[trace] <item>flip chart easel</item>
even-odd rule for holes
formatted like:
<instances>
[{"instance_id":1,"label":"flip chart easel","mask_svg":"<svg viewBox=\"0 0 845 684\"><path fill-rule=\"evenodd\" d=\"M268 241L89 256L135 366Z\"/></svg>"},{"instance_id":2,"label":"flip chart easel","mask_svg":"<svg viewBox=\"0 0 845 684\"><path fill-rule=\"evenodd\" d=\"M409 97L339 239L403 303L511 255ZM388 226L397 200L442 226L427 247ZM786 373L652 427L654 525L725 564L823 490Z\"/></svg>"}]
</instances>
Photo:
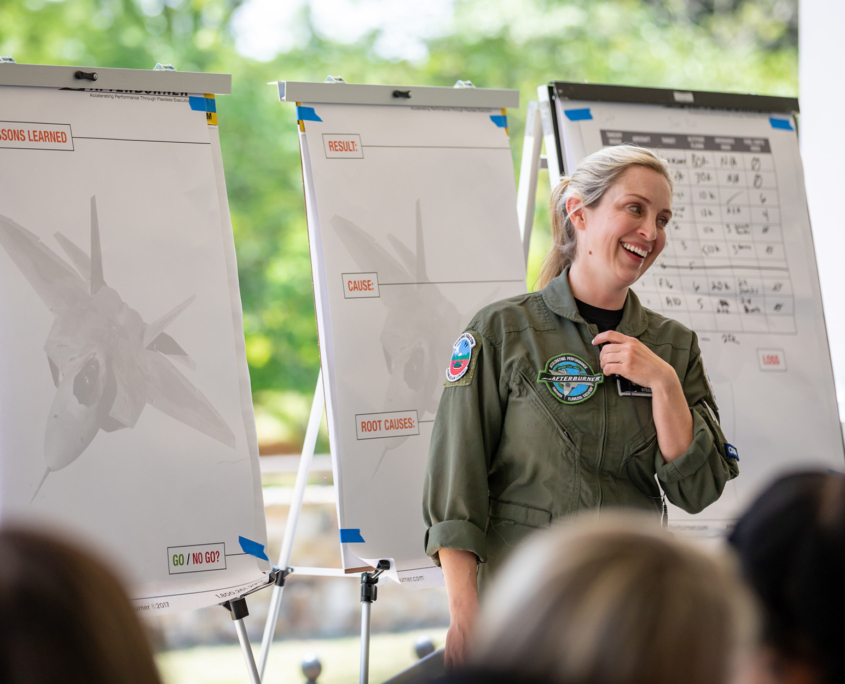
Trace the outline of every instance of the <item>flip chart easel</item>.
<instances>
[{"instance_id":1,"label":"flip chart easel","mask_svg":"<svg viewBox=\"0 0 845 684\"><path fill-rule=\"evenodd\" d=\"M10 518L52 526L81 536L130 578L129 593L136 608L152 614L221 604L231 612L252 683L260 682L243 623L247 595L272 584L276 574L260 564L266 543L256 438L244 348L237 271L217 127L215 95L231 93L230 75L183 73L161 66L152 71L27 65L0 59L1 169L6 194L0 203L0 254L7 321L24 321L17 331L26 345L4 336L0 391L11 396L24 378L34 404L55 393L44 448L30 439L44 432L43 420L27 423L38 410L25 409L22 419L4 401L2 438L0 452L4 467L3 511ZM146 317L163 287L200 290L156 321ZM56 319L43 351L29 341L41 334L41 304L17 309L14 299L34 298L30 286ZM121 531L101 523L103 499L140 474L140 480L108 512L124 518ZM158 223L171 229L163 242L157 225L138 230L133 221L148 212L132 207L141 196L159 210ZM215 332L227 342L218 347L198 341L183 325ZM205 507L217 482L227 489L215 504L222 517L209 520ZM208 268L207 280L199 279L184 262L186 252ZM31 462L48 466L37 488L32 487ZM46 350L55 389L41 372ZM175 169L191 180L187 192L171 174ZM169 527L143 502L153 499ZM162 276L161 261L168 261L172 272ZM173 323L182 316L194 316L190 324ZM186 244L184 230L200 240ZM53 237L44 232L51 226L61 229ZM219 459L216 466L203 458L210 454ZM147 529L130 528L131 518ZM34 346L33 358L20 352ZM136 279L151 273L142 287ZM144 262L151 249L158 258ZM109 470L118 457L122 468ZM183 374L171 361L188 367Z\"/></svg>"},{"instance_id":2,"label":"flip chart easel","mask_svg":"<svg viewBox=\"0 0 845 684\"><path fill-rule=\"evenodd\" d=\"M376 597L375 584L382 574L400 582L437 582L440 573L424 555L422 523L418 511L429 434L444 378L449 348L474 313L487 302L524 291L524 266L518 256L514 187L505 109L519 103L516 91L474 89L464 82L453 88L351 85L332 77L324 84L279 82L280 100L297 104L322 363L279 562L284 570L276 582L258 664L263 674L287 574L362 574L362 683L368 679L369 606ZM287 567L324 405L327 410L338 503L344 571ZM475 250L478 262L455 269L455 250L471 247L481 224L490 243ZM484 183L498 198L482 203ZM419 324L436 316L440 327ZM352 378L362 368L371 375Z\"/></svg>"},{"instance_id":3,"label":"flip chart easel","mask_svg":"<svg viewBox=\"0 0 845 684\"><path fill-rule=\"evenodd\" d=\"M538 88L540 103L529 103L520 180L520 226L527 245L532 223L538 169L547 167L552 188L586 156L610 144L633 143L653 149L668 160L675 182L674 217L667 231L667 248L647 273L633 287L645 306L684 323L697 332L721 414L722 428L740 453L740 477L729 483L721 499L695 517L672 507L669 525L679 531L705 535L721 535L766 484L789 468L812 467L842 471L845 459L797 136L798 101L794 98L556 82ZM541 136L547 153L541 158Z\"/></svg>"}]
</instances>

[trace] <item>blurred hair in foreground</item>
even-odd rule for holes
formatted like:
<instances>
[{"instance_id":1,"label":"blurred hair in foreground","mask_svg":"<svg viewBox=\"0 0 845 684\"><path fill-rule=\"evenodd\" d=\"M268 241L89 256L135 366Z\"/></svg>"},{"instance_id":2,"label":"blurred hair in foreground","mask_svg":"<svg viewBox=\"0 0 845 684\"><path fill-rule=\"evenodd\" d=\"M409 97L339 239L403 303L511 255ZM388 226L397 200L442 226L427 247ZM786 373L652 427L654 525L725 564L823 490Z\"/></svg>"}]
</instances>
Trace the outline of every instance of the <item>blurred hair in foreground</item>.
<instances>
[{"instance_id":1,"label":"blurred hair in foreground","mask_svg":"<svg viewBox=\"0 0 845 684\"><path fill-rule=\"evenodd\" d=\"M87 553L43 533L16 527L0 528L0 680L5 684L56 684L60 682L84 682L88 684L161 684L145 631L137 618L126 594L113 574Z\"/></svg>"},{"instance_id":2,"label":"blurred hair in foreground","mask_svg":"<svg viewBox=\"0 0 845 684\"><path fill-rule=\"evenodd\" d=\"M569 523L537 535L511 559L495 582L480 615L470 663L485 670L510 672L535 681L574 684L718 684L733 680L739 664L755 645L756 621L753 603L730 557L712 555L665 532L653 518L632 512L605 514L600 520Z\"/></svg>"},{"instance_id":3,"label":"blurred hair in foreground","mask_svg":"<svg viewBox=\"0 0 845 684\"><path fill-rule=\"evenodd\" d=\"M845 476L818 471L794 473L781 478L764 491L740 519L730 539L739 557L746 578L759 597L762 607L762 658L759 682L817 682L821 684L845 681L845 652L842 623L845 612Z\"/></svg>"}]
</instances>

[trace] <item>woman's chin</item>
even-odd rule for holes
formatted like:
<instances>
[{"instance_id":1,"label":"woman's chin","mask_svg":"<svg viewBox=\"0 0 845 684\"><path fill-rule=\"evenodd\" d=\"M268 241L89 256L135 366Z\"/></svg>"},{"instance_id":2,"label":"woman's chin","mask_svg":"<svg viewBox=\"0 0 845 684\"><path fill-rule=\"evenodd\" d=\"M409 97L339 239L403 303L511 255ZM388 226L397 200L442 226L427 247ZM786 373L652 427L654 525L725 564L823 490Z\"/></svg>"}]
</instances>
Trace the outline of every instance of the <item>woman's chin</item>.
<instances>
[{"instance_id":1,"label":"woman's chin","mask_svg":"<svg viewBox=\"0 0 845 684\"><path fill-rule=\"evenodd\" d=\"M615 269L616 278L622 286L627 287L631 286L640 279L647 269L649 265L643 264L638 267L625 264L624 265Z\"/></svg>"}]
</instances>

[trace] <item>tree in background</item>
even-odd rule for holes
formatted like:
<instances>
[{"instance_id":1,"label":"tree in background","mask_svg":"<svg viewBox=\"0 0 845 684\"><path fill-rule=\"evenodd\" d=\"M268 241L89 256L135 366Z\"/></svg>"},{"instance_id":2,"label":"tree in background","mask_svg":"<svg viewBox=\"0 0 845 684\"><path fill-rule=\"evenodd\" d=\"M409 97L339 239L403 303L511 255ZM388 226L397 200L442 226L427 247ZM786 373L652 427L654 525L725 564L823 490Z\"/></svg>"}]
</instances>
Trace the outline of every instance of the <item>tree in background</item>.
<instances>
[{"instance_id":1,"label":"tree in background","mask_svg":"<svg viewBox=\"0 0 845 684\"><path fill-rule=\"evenodd\" d=\"M508 114L516 170L519 166L526 101L537 98L536 87L553 79L661 87L797 95L797 0L441 0L439 16L429 16L424 27L385 0L301 0L283 4L263 0L6 0L0 6L0 55L13 55L18 62L150 69L158 62L169 62L182 71L215 71L233 74L233 96L218 99L221 141L238 256L246 343L262 451L297 452L304 434L319 360L297 136L293 108L279 104L275 89L265 84L275 80L322 81L327 74L341 75L349 82L451 86L457 79L469 79L479 86L520 89L522 108ZM548 184L542 182L529 268L529 288L535 283L539 261L550 243L546 207ZM329 20L340 15L355 18L367 12L371 18L350 37L331 28ZM258 53L250 32L263 27L265 36L276 32L284 39ZM283 5L287 8L279 26L275 10Z\"/></svg>"}]
</instances>

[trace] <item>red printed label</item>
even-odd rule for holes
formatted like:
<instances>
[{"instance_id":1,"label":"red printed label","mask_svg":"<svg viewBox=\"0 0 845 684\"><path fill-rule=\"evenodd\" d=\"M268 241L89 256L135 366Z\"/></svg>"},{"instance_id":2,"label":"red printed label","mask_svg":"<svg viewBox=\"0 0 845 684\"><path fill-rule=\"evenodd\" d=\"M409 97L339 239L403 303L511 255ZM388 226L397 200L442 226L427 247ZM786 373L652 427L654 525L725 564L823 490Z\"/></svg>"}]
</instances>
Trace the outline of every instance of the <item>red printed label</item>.
<instances>
[{"instance_id":1,"label":"red printed label","mask_svg":"<svg viewBox=\"0 0 845 684\"><path fill-rule=\"evenodd\" d=\"M784 350L780 349L758 349L757 351L760 370L765 371L786 371L787 369Z\"/></svg>"},{"instance_id":2,"label":"red printed label","mask_svg":"<svg viewBox=\"0 0 845 684\"><path fill-rule=\"evenodd\" d=\"M325 153L327 158L363 158L363 150L359 134L323 134L323 140Z\"/></svg>"},{"instance_id":3,"label":"red printed label","mask_svg":"<svg viewBox=\"0 0 845 684\"><path fill-rule=\"evenodd\" d=\"M177 574L226 569L225 545L221 543L203 545L168 547L167 552L168 556L169 574Z\"/></svg>"},{"instance_id":4,"label":"red printed label","mask_svg":"<svg viewBox=\"0 0 845 684\"><path fill-rule=\"evenodd\" d=\"M41 123L9 122L0 121L0 148L26 149L64 150L73 151L73 143L70 125Z\"/></svg>"},{"instance_id":5,"label":"red printed label","mask_svg":"<svg viewBox=\"0 0 845 684\"><path fill-rule=\"evenodd\" d=\"M356 424L357 440L374 439L398 436L415 435L419 434L417 411L412 411L369 414L359 414L355 416Z\"/></svg>"},{"instance_id":6,"label":"red printed label","mask_svg":"<svg viewBox=\"0 0 845 684\"><path fill-rule=\"evenodd\" d=\"M344 298L372 298L380 296L378 278L378 273L342 273L344 293Z\"/></svg>"}]
</instances>

